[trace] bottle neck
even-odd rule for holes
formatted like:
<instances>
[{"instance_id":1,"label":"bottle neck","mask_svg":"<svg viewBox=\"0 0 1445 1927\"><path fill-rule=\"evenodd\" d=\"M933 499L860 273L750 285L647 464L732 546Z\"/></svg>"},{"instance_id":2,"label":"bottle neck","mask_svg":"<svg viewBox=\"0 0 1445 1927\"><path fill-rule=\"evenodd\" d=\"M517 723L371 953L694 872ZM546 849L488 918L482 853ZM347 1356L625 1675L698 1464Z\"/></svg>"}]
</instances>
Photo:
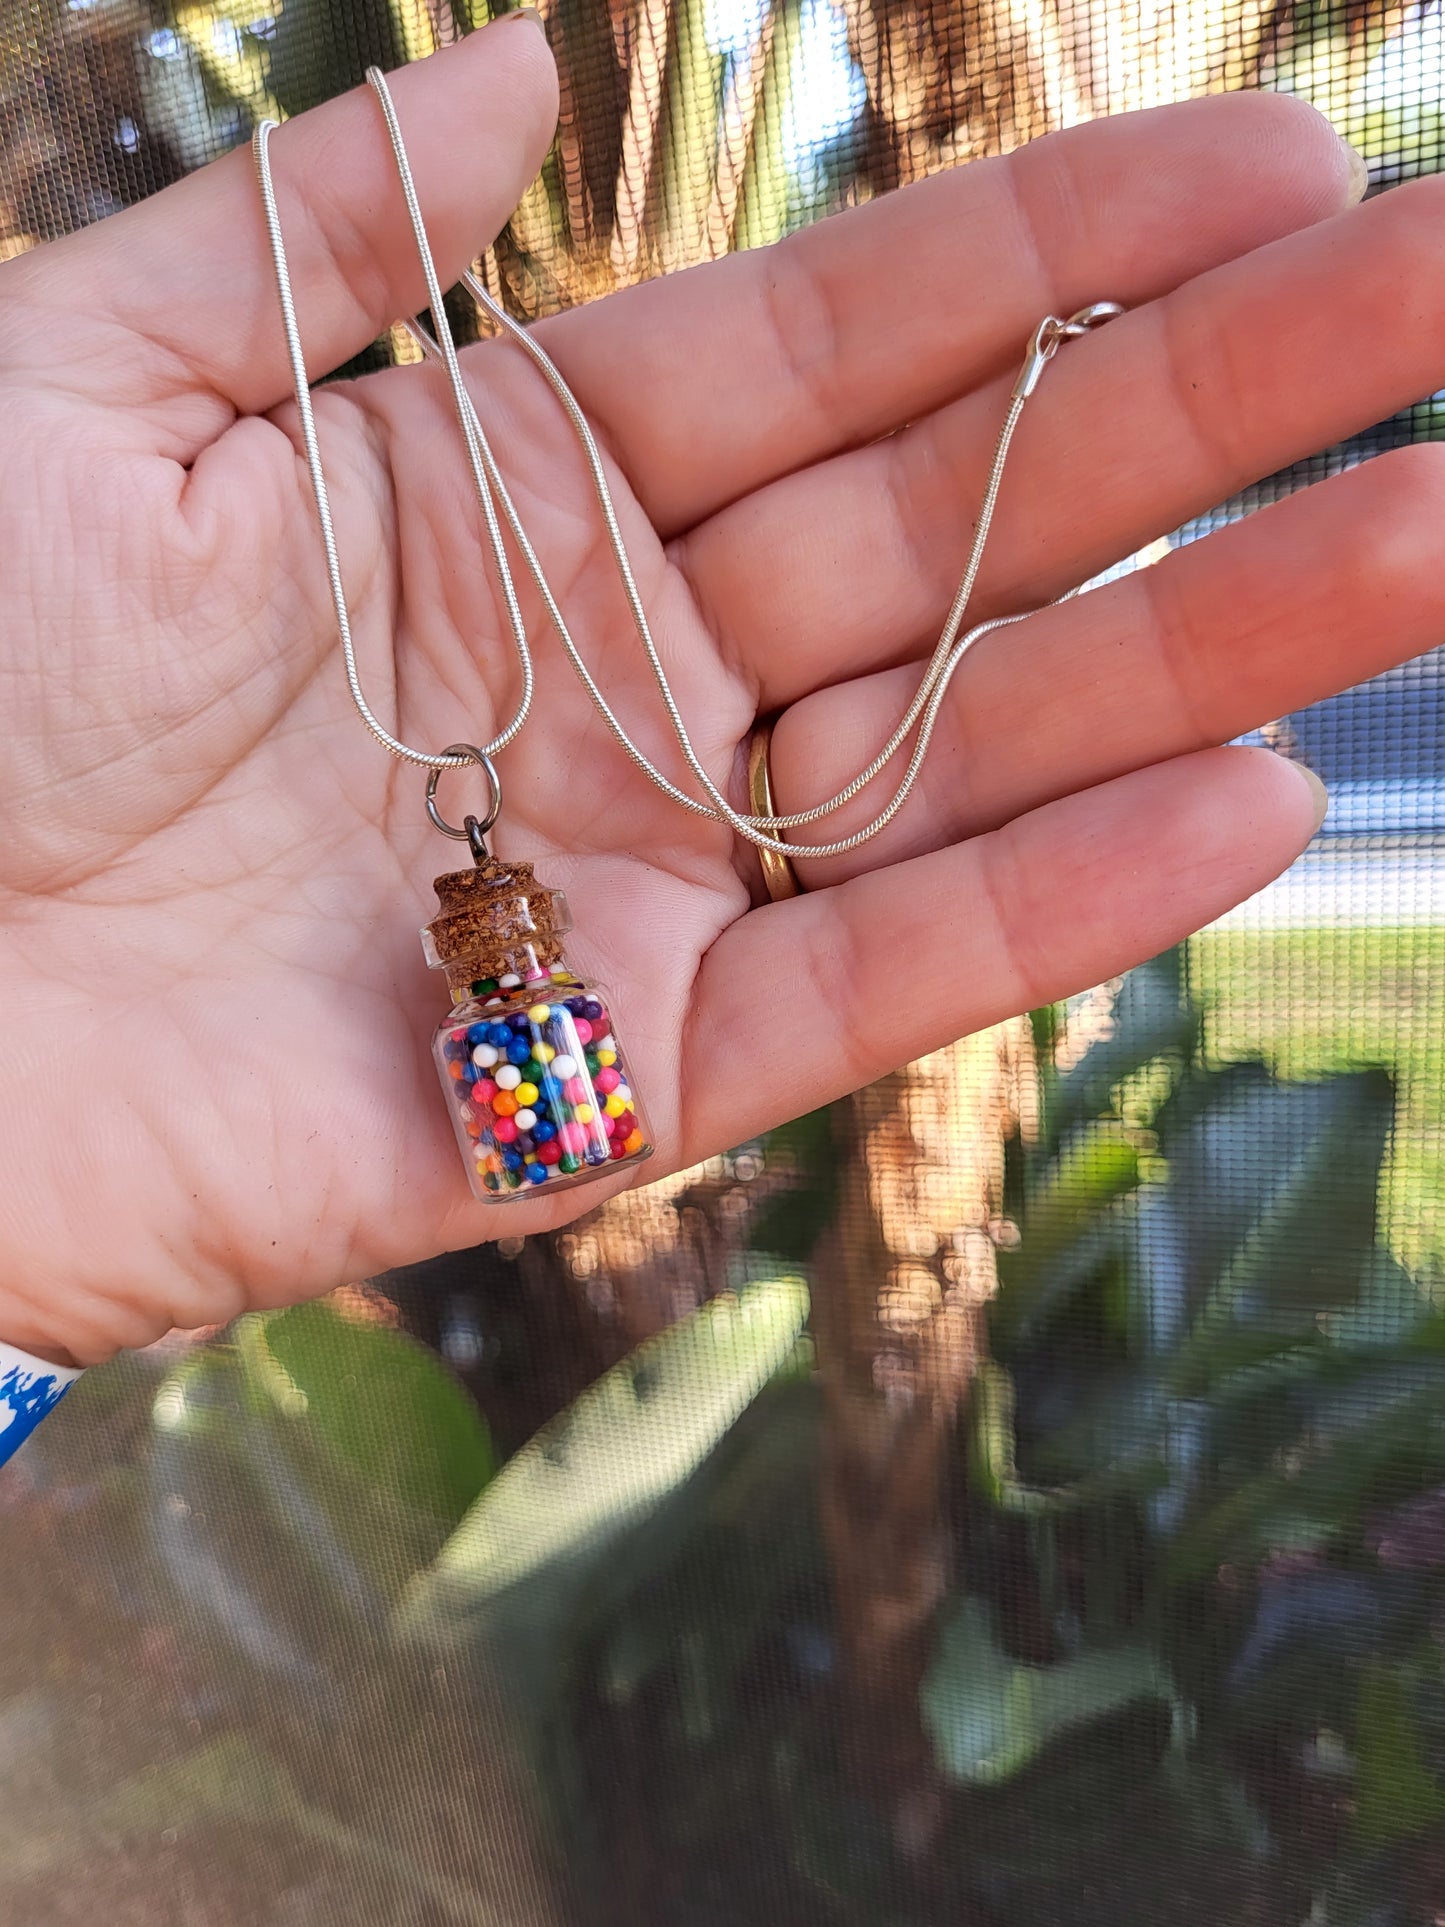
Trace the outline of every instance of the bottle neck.
<instances>
[{"instance_id":1,"label":"bottle neck","mask_svg":"<svg viewBox=\"0 0 1445 1927\"><path fill-rule=\"evenodd\" d=\"M448 961L444 967L452 1000L456 1004L478 996L509 995L530 984L550 982L556 969L566 967L561 944L553 939L492 948L483 953ZM504 983L505 978L519 981Z\"/></svg>"}]
</instances>

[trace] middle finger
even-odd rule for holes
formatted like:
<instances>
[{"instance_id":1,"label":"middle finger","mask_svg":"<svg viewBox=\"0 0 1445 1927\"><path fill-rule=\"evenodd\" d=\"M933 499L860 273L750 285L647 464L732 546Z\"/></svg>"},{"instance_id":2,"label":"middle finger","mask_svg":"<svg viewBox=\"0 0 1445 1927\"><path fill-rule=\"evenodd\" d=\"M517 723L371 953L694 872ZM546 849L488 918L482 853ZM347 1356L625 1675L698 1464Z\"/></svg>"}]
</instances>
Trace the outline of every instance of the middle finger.
<instances>
[{"instance_id":1,"label":"middle finger","mask_svg":"<svg viewBox=\"0 0 1445 1927\"><path fill-rule=\"evenodd\" d=\"M1214 270L1062 350L1022 419L968 622L1046 601L1265 475L1373 423L1435 389L1445 374L1445 255L1440 248L1445 177L1418 182ZM1008 376L881 441L780 480L704 522L673 549L725 654L755 686L760 710L780 709L812 690L916 656L930 647L955 588L1013 375Z\"/></svg>"}]
</instances>

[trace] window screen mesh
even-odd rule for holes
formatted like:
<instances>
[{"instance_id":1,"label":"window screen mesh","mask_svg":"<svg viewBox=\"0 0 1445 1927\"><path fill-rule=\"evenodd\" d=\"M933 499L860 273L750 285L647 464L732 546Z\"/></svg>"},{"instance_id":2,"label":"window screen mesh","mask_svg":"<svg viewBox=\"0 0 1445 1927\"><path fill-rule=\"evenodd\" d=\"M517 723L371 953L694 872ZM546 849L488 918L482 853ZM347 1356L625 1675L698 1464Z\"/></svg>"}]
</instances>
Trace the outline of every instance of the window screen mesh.
<instances>
[{"instance_id":1,"label":"window screen mesh","mask_svg":"<svg viewBox=\"0 0 1445 1927\"><path fill-rule=\"evenodd\" d=\"M1441 659L1430 656L1262 732L1331 785L1331 818L1291 875L1175 954L957 1048L545 1240L502 1243L354 1286L315 1306L165 1343L91 1374L0 1480L0 1920L45 1923L603 1923L1029 1927L1439 1927L1445 1908L1445 785ZM1445 50L1437 7L1140 0L548 0L564 109L547 167L482 265L515 313L533 317L745 245L1068 124L1208 92L1271 87L1311 98L1368 157L1374 193L1440 168ZM216 0L6 0L0 20L0 247L12 254L108 216L244 140L261 113L291 114L486 21L487 0ZM1173 533L1182 545L1343 467L1442 432L1444 401L1429 398ZM875 290L881 337L906 283ZM405 356L399 333L364 359Z\"/></svg>"}]
</instances>

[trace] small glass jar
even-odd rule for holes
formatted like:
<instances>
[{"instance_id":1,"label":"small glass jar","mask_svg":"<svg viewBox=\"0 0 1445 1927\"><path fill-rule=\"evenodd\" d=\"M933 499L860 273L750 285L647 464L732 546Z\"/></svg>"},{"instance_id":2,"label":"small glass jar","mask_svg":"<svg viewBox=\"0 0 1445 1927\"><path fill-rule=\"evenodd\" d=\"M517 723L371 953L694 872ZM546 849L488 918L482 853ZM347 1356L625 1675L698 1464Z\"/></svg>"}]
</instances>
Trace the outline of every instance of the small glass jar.
<instances>
[{"instance_id":1,"label":"small glass jar","mask_svg":"<svg viewBox=\"0 0 1445 1927\"><path fill-rule=\"evenodd\" d=\"M433 1036L433 1052L471 1187L480 1200L500 1203L591 1181L620 1165L630 1168L651 1156L653 1147L613 1025L606 992L576 977L565 962L560 939L572 927L564 896L536 884L530 864L490 861L474 870L436 879L441 914L421 932L428 964L446 971L454 1002L452 1011Z\"/></svg>"}]
</instances>

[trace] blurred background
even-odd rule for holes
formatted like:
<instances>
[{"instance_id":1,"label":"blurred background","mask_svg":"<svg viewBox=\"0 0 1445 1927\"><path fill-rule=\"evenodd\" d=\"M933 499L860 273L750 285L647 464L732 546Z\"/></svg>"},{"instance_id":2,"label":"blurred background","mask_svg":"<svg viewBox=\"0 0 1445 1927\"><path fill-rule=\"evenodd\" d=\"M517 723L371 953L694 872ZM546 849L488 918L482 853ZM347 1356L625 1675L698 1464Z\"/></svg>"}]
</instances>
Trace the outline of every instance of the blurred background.
<instances>
[{"instance_id":1,"label":"blurred background","mask_svg":"<svg viewBox=\"0 0 1445 1927\"><path fill-rule=\"evenodd\" d=\"M1323 833L1287 878L1176 953L918 1063L843 1103L538 1240L503 1242L134 1355L89 1375L0 1482L0 1922L79 1923L782 1927L1440 1927L1445 1910L1445 689L1439 654L1266 729L1263 740L1319 770L1334 799ZM564 99L555 149L481 271L514 314L535 317L741 246L1079 120L1207 92L1264 87L1306 95L1368 156L1374 193L1442 166L1445 52L1441 10L1380 0L542 0ZM0 16L0 259L102 219L285 116L486 23L489 0L5 0ZM1260 485L1120 566L1135 566L1346 464L1445 431L1444 393ZM411 352L397 330L347 372ZM453 297L458 335L478 334L475 306Z\"/></svg>"}]
</instances>

